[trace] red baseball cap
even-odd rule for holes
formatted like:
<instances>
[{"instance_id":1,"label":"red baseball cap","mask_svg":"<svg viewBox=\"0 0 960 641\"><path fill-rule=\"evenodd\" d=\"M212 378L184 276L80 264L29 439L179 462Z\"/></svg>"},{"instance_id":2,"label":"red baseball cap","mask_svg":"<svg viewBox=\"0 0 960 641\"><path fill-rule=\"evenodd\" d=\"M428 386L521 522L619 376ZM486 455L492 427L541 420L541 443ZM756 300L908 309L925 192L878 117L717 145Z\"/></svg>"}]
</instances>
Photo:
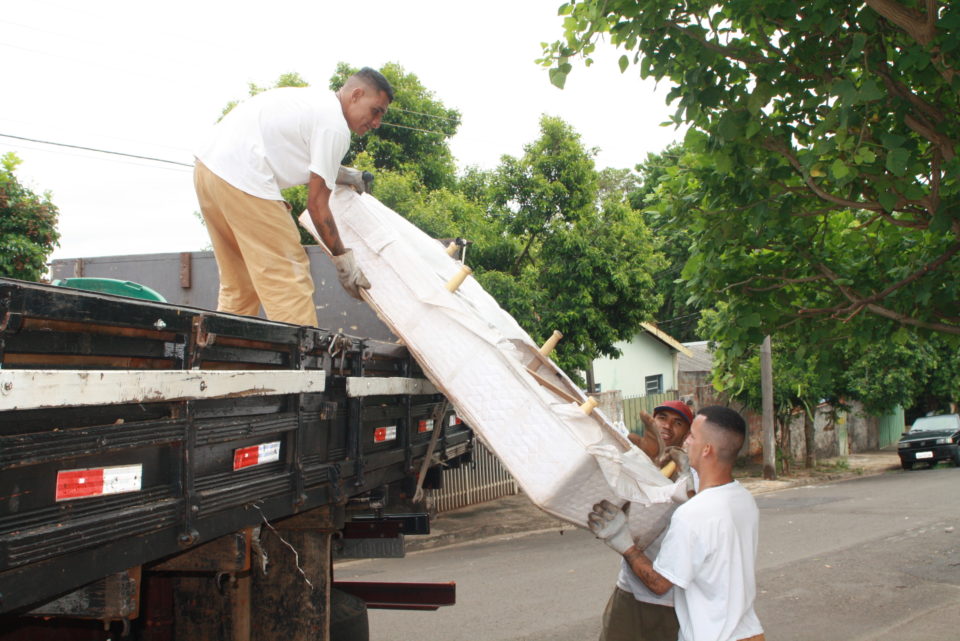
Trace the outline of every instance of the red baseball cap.
<instances>
[{"instance_id":1,"label":"red baseball cap","mask_svg":"<svg viewBox=\"0 0 960 641\"><path fill-rule=\"evenodd\" d=\"M671 411L681 415L688 423L692 423L694 416L693 412L689 405L681 401L676 401L672 400L664 402L653 409L654 414L660 410Z\"/></svg>"}]
</instances>

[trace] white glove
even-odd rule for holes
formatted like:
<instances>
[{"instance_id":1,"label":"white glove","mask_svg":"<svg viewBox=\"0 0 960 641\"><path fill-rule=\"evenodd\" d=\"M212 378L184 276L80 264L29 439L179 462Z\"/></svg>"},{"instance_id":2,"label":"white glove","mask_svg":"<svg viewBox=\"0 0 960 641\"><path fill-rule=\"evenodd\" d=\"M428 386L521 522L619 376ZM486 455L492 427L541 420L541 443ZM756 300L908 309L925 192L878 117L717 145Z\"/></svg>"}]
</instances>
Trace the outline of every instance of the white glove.
<instances>
[{"instance_id":1,"label":"white glove","mask_svg":"<svg viewBox=\"0 0 960 641\"><path fill-rule=\"evenodd\" d=\"M339 169L336 184L349 186L355 190L358 194L370 193L372 188L373 174L341 165Z\"/></svg>"},{"instance_id":2,"label":"white glove","mask_svg":"<svg viewBox=\"0 0 960 641\"><path fill-rule=\"evenodd\" d=\"M332 256L332 260L337 272L338 278L341 284L348 293L353 297L362 300L360 293L360 288L367 289L371 287L370 283L357 266L351 249L346 249L344 253L338 256Z\"/></svg>"},{"instance_id":3,"label":"white glove","mask_svg":"<svg viewBox=\"0 0 960 641\"><path fill-rule=\"evenodd\" d=\"M594 533L596 537L601 539L609 546L622 555L635 544L627 526L627 519L624 511L608 501L604 499L602 502L594 505L593 510L588 516L589 529Z\"/></svg>"}]
</instances>

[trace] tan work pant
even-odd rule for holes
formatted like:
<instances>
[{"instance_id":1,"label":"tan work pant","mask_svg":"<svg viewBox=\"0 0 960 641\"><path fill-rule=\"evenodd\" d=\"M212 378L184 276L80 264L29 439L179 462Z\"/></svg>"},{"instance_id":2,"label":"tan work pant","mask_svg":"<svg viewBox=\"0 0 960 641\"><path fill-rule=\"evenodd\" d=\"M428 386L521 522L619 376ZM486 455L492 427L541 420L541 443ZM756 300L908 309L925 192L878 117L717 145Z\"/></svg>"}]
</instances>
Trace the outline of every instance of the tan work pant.
<instances>
[{"instance_id":1,"label":"tan work pant","mask_svg":"<svg viewBox=\"0 0 960 641\"><path fill-rule=\"evenodd\" d=\"M308 258L300 240L299 232L284 202L259 198L239 190L217 176L198 160L195 165L194 182L202 214L213 245L220 278L218 310L238 314L256 316L262 303L267 319L309 326L317 326L316 308L313 299L314 289Z\"/></svg>"}]
</instances>

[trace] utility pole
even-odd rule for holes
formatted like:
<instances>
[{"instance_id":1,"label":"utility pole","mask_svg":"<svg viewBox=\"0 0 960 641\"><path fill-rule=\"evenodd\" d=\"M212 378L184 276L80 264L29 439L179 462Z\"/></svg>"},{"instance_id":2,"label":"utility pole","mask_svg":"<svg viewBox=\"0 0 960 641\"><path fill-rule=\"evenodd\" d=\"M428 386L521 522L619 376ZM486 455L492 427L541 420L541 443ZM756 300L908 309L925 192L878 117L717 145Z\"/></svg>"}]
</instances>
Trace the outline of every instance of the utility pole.
<instances>
[{"instance_id":1,"label":"utility pole","mask_svg":"<svg viewBox=\"0 0 960 641\"><path fill-rule=\"evenodd\" d=\"M777 474L776 469L774 419L771 338L767 334L761 346L760 355L762 406L762 440L763 462L763 478L770 480L776 479Z\"/></svg>"}]
</instances>

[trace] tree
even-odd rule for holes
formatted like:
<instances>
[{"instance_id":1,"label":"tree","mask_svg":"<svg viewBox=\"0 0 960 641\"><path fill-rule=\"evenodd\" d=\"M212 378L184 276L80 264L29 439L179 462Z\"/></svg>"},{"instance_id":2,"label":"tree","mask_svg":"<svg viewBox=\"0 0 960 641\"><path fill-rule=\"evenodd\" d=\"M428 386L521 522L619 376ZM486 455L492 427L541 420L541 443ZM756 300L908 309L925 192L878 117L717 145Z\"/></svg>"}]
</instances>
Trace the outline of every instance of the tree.
<instances>
[{"instance_id":1,"label":"tree","mask_svg":"<svg viewBox=\"0 0 960 641\"><path fill-rule=\"evenodd\" d=\"M522 158L504 156L486 191L493 206L486 217L497 224L502 237L511 239L509 244L501 244L493 264L480 266L479 280L537 341L544 341L555 329L565 334L558 350L558 362L569 372L585 371L596 356L619 356L615 342L632 339L642 321L650 320L661 300L651 276L663 264L640 213L627 204L621 191L614 190L601 200L599 192L599 176L593 161L594 151L584 148L577 133L559 118L541 117L541 137L526 146ZM504 262L506 249L515 250Z\"/></svg>"},{"instance_id":2,"label":"tree","mask_svg":"<svg viewBox=\"0 0 960 641\"><path fill-rule=\"evenodd\" d=\"M46 272L46 260L55 247L59 245L59 234L57 230L58 208L52 203L50 193L39 195L22 185L14 173L21 160L11 151L0 158L0 276L33 281L39 281Z\"/></svg>"},{"instance_id":3,"label":"tree","mask_svg":"<svg viewBox=\"0 0 960 641\"><path fill-rule=\"evenodd\" d=\"M688 150L699 152L699 194L690 199L701 215L686 272L698 292L720 292L747 322L740 334L745 344L758 344L764 335L799 320L809 328L842 325L858 319L860 341L889 336L889 327L916 328L960 337L960 157L960 79L954 65L960 45L960 7L956 3L883 0L789 3L774 0L688 1L585 0L561 5L566 38L544 48L553 83L562 86L575 55L590 56L600 35L628 51L620 59L621 70L638 63L641 75L671 82L670 100L678 104L674 121L689 123Z\"/></svg>"},{"instance_id":4,"label":"tree","mask_svg":"<svg viewBox=\"0 0 960 641\"><path fill-rule=\"evenodd\" d=\"M690 248L694 240L682 211L658 207L659 200L662 196L659 185L681 179L677 161L684 149L678 145L672 145L659 154L649 154L646 161L636 167L641 179L640 184L628 194L631 206L642 211L659 249L666 259L664 268L653 277L663 296L663 302L656 315L657 325L672 336L682 342L700 340L698 326L701 316L701 304L692 300L693 293L681 277L682 270L690 255Z\"/></svg>"}]
</instances>

